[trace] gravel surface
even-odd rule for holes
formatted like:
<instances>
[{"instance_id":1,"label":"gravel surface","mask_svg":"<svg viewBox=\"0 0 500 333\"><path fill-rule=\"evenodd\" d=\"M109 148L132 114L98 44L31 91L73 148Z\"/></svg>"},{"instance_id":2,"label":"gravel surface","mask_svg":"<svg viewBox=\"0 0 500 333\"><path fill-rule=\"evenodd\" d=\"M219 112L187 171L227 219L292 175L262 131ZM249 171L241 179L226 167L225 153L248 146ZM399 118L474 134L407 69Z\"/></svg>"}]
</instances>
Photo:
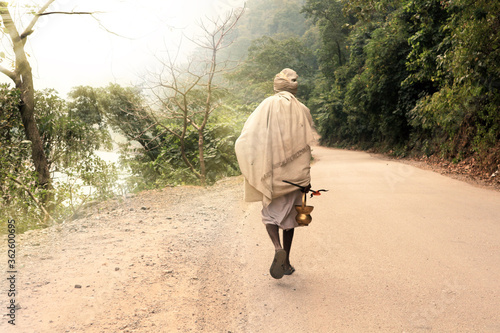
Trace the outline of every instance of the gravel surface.
<instances>
[{"instance_id":1,"label":"gravel surface","mask_svg":"<svg viewBox=\"0 0 500 333\"><path fill-rule=\"evenodd\" d=\"M17 237L18 245L17 259L18 271L16 284L18 289L16 327L8 324L5 316L0 325L0 332L183 332L213 331L215 325L239 332L245 323L244 294L239 288L241 276L240 250L227 236L238 234L238 223L244 223L240 217L246 212L241 200L242 194L241 177L227 179L208 189L193 187L179 187L145 192L119 200L102 203L86 211L86 217L42 230L30 231Z\"/></svg>"}]
</instances>

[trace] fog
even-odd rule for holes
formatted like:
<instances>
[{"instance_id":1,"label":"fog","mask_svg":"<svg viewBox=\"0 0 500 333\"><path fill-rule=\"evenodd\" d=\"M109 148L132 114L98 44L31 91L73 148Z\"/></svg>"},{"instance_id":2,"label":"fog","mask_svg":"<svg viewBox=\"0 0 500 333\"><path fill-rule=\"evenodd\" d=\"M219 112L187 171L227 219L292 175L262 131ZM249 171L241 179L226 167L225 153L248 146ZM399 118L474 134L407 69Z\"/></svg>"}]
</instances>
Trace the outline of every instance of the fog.
<instances>
[{"instance_id":1,"label":"fog","mask_svg":"<svg viewBox=\"0 0 500 333\"><path fill-rule=\"evenodd\" d=\"M164 0L147 0L143 1L121 0L91 0L85 1L61 0L53 3L49 8L49 12L61 11L92 12L94 15L69 15L55 14L40 17L26 46L33 72L36 89L55 88L64 99L71 88L79 85L104 86L111 82L123 85L135 85L140 83L148 69L155 65L157 57L167 50L179 52L179 59L185 59L195 46L188 40L200 34L198 24L201 19L213 18L245 4L243 0L186 0L182 1ZM32 4L34 1L19 1L13 15L16 22L22 22L22 31L32 17L22 8L22 4ZM8 41L2 40L2 49L9 49ZM8 58L1 63L5 68L11 65ZM0 82L10 82L3 75ZM40 5L46 1L37 1Z\"/></svg>"}]
</instances>

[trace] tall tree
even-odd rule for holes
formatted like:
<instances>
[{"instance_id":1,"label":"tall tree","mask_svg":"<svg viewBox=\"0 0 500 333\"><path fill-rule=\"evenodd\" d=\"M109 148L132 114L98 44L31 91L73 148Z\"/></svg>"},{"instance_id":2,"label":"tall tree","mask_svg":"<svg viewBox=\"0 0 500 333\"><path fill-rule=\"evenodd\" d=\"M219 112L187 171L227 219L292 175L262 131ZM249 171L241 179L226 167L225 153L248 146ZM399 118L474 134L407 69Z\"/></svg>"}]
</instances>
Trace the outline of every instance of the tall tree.
<instances>
[{"instance_id":1,"label":"tall tree","mask_svg":"<svg viewBox=\"0 0 500 333\"><path fill-rule=\"evenodd\" d=\"M313 53L300 38L294 37L282 40L264 36L264 37L254 40L248 50L248 58L233 72L227 76L238 83L236 94L241 95L242 102L246 104L259 102L273 92L272 85L272 78L283 69L288 67L294 69L299 75L300 88L298 94L299 98L307 100L314 85L313 81L317 69L316 58Z\"/></svg>"},{"instance_id":2,"label":"tall tree","mask_svg":"<svg viewBox=\"0 0 500 333\"><path fill-rule=\"evenodd\" d=\"M123 87L116 84L111 84L104 88L98 89L87 87L80 87L73 90L71 95L81 100L83 96L81 95L86 88L95 91L96 95L96 103L102 113L102 117L111 128L125 136L130 141L136 141L143 147L144 153L150 161L155 161L158 156L162 138L161 131L157 127L155 120L150 114L143 96L139 88Z\"/></svg>"},{"instance_id":3,"label":"tall tree","mask_svg":"<svg viewBox=\"0 0 500 333\"><path fill-rule=\"evenodd\" d=\"M20 92L20 101L18 107L24 127L26 138L31 141L32 155L33 162L38 175L38 183L42 188L49 189L52 187L47 158L44 152L43 145L35 119L34 110L34 86L33 82L32 69L29 63L25 49L27 38L33 31L34 26L42 13L44 13L54 0L49 0L33 18L24 31L20 34L10 13L7 2L0 2L0 14L5 30L10 38L15 57L14 62L14 69L10 70L0 65L0 72L9 77L14 83L16 87Z\"/></svg>"},{"instance_id":4,"label":"tall tree","mask_svg":"<svg viewBox=\"0 0 500 333\"><path fill-rule=\"evenodd\" d=\"M48 12L47 9L56 0L48 0L37 12L33 14L33 18L22 32L17 28L10 11L8 2L0 2L0 15L4 29L11 41L13 57L13 68L10 69L0 65L0 72L7 76L14 82L15 86L20 92L20 99L18 107L21 117L26 137L31 143L31 152L32 160L38 176L38 186L44 189L48 190L52 189L51 177L49 171L49 163L43 147L43 143L37 125L35 117L35 99L34 95L35 91L33 80L32 71L25 48L28 37L33 33L35 25L40 17L44 15L59 14L91 14L87 12ZM46 196L43 201L50 199Z\"/></svg>"},{"instance_id":5,"label":"tall tree","mask_svg":"<svg viewBox=\"0 0 500 333\"><path fill-rule=\"evenodd\" d=\"M307 0L302 10L306 17L311 17L319 29L322 39L322 45L318 51L319 60L321 64L321 69L325 76L331 76L337 67L341 66L345 63L347 58L346 41L349 30L349 26L355 23L354 18L343 16L343 4L339 1Z\"/></svg>"},{"instance_id":6,"label":"tall tree","mask_svg":"<svg viewBox=\"0 0 500 333\"><path fill-rule=\"evenodd\" d=\"M206 184L207 174L205 156L205 133L210 116L220 105L220 95L222 91L216 84L216 76L227 71L229 65L227 61L219 59L220 51L231 44L229 37L245 9L235 11L231 11L226 16L217 18L201 25L204 37L193 41L200 49L202 61L192 61L187 64L179 65L170 57L161 62L163 69L162 73L155 75L152 92L156 95L160 114L156 114L158 124L165 132L177 137L180 142L181 156L185 164L198 179L202 185ZM191 128L195 129L198 135L198 160L196 164L188 158L188 148L186 144L187 136Z\"/></svg>"}]
</instances>

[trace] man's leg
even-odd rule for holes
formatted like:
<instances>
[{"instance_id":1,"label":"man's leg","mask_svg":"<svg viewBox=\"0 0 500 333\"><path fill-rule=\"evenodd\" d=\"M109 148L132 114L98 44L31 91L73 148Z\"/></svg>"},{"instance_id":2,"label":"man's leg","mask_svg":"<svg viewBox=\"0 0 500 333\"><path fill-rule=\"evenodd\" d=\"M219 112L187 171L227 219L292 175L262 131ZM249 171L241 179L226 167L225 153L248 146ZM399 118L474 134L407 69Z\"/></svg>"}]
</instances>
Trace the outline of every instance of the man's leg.
<instances>
[{"instance_id":1,"label":"man's leg","mask_svg":"<svg viewBox=\"0 0 500 333\"><path fill-rule=\"evenodd\" d=\"M291 229L283 231L283 239L284 249L286 252L285 270L288 271L292 271L290 274L294 272L292 267L290 263L290 254L294 233L294 228Z\"/></svg>"},{"instance_id":2,"label":"man's leg","mask_svg":"<svg viewBox=\"0 0 500 333\"><path fill-rule=\"evenodd\" d=\"M266 229L276 250L282 249L282 248L279 235L279 229L277 225L267 224L266 225Z\"/></svg>"},{"instance_id":3,"label":"man's leg","mask_svg":"<svg viewBox=\"0 0 500 333\"><path fill-rule=\"evenodd\" d=\"M286 251L282 249L279 236L279 229L277 225L266 224L266 229L270 237L275 248L275 253L274 258L272 264L270 268L270 274L273 278L278 279L282 278L285 272Z\"/></svg>"}]
</instances>

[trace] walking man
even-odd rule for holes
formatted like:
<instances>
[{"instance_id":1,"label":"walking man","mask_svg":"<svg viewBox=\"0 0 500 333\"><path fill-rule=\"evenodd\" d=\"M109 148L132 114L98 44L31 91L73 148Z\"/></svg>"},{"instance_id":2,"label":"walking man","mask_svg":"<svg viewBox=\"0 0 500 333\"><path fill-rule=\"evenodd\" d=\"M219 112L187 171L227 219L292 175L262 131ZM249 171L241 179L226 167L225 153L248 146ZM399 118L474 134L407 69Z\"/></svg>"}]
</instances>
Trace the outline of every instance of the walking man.
<instances>
[{"instance_id":1,"label":"walking man","mask_svg":"<svg viewBox=\"0 0 500 333\"><path fill-rule=\"evenodd\" d=\"M274 79L274 95L265 99L248 118L240 136L236 142L235 149L241 171L245 178L245 201L263 201L262 218L275 249L274 259L269 272L273 278L279 279L286 275L290 275L296 270L290 263L290 252L295 229L298 225L295 219L296 213L294 206L301 203L302 194L300 189L282 181L286 180L306 188L306 193L310 187L310 170L311 150L310 146L313 141L313 122L308 108L296 99L298 87L298 75L291 69L286 68L276 75ZM283 247L279 235L279 229L283 229Z\"/></svg>"}]
</instances>

